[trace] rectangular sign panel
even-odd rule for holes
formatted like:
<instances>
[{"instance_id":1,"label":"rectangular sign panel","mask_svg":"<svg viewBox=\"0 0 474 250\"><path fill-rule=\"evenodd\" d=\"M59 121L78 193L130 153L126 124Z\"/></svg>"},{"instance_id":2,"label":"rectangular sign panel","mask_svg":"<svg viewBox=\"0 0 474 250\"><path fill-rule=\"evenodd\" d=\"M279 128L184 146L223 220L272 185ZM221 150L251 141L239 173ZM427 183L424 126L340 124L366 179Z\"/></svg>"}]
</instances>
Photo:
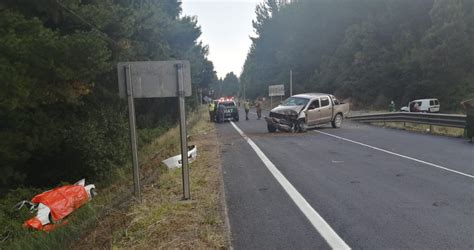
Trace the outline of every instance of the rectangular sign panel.
<instances>
[{"instance_id":1,"label":"rectangular sign panel","mask_svg":"<svg viewBox=\"0 0 474 250\"><path fill-rule=\"evenodd\" d=\"M270 85L269 88L269 96L283 96L285 95L284 86L285 85Z\"/></svg>"},{"instance_id":2,"label":"rectangular sign panel","mask_svg":"<svg viewBox=\"0 0 474 250\"><path fill-rule=\"evenodd\" d=\"M119 87L119 95L122 97L126 97L126 90L125 67L130 65L130 76L132 84L134 98L174 97L178 97L178 78L176 64L182 64L183 66L182 70L185 96L191 96L191 73L189 61L143 61L141 62L119 62L117 66Z\"/></svg>"}]
</instances>

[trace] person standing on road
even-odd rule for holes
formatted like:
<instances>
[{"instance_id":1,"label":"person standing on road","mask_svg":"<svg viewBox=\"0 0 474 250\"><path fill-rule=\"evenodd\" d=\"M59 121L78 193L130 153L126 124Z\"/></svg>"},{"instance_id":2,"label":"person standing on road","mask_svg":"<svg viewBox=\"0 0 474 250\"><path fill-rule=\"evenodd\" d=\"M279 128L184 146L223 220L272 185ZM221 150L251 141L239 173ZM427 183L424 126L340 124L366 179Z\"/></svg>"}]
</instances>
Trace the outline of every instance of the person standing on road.
<instances>
[{"instance_id":1,"label":"person standing on road","mask_svg":"<svg viewBox=\"0 0 474 250\"><path fill-rule=\"evenodd\" d=\"M246 116L246 120L249 120L248 115L250 108L250 104L248 99L244 101L244 108Z\"/></svg>"},{"instance_id":2,"label":"person standing on road","mask_svg":"<svg viewBox=\"0 0 474 250\"><path fill-rule=\"evenodd\" d=\"M261 97L257 98L255 105L256 107L257 116L258 118L256 119L260 120L261 118L262 107L262 103L260 99L260 98Z\"/></svg>"},{"instance_id":3,"label":"person standing on road","mask_svg":"<svg viewBox=\"0 0 474 250\"><path fill-rule=\"evenodd\" d=\"M393 100L392 100L389 105L389 112L395 112L395 104Z\"/></svg>"},{"instance_id":4,"label":"person standing on road","mask_svg":"<svg viewBox=\"0 0 474 250\"><path fill-rule=\"evenodd\" d=\"M212 100L209 104L209 110L210 122L214 122L215 120L215 105L213 101Z\"/></svg>"},{"instance_id":5,"label":"person standing on road","mask_svg":"<svg viewBox=\"0 0 474 250\"><path fill-rule=\"evenodd\" d=\"M224 113L225 107L223 103L219 103L217 107L217 117L218 123L220 123L224 122Z\"/></svg>"},{"instance_id":6,"label":"person standing on road","mask_svg":"<svg viewBox=\"0 0 474 250\"><path fill-rule=\"evenodd\" d=\"M461 105L465 108L466 112L466 125L465 127L466 131L466 135L470 140L471 144L472 143L474 135L474 99L469 99L471 100L468 100L461 102Z\"/></svg>"}]
</instances>

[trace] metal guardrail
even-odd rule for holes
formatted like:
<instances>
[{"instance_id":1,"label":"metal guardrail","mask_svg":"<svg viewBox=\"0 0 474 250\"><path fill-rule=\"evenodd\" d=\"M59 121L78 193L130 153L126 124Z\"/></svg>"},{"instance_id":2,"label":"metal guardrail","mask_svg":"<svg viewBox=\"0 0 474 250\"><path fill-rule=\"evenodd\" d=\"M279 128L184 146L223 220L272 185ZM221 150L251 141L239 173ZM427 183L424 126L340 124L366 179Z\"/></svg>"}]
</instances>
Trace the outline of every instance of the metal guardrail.
<instances>
[{"instance_id":1,"label":"metal guardrail","mask_svg":"<svg viewBox=\"0 0 474 250\"><path fill-rule=\"evenodd\" d=\"M373 114L350 116L346 118L351 120L365 123L384 122L405 122L432 125L450 127L461 128L465 128L466 122L466 115L445 114L423 113L394 112L389 113L385 113Z\"/></svg>"}]
</instances>

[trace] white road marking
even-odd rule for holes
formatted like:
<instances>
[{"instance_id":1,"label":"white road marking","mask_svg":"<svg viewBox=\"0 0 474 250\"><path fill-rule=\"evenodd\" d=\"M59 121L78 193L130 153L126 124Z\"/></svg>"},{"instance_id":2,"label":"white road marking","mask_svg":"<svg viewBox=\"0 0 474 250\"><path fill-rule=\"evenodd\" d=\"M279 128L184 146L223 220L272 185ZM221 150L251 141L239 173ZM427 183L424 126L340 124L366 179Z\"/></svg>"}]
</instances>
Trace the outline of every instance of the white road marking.
<instances>
[{"instance_id":1,"label":"white road marking","mask_svg":"<svg viewBox=\"0 0 474 250\"><path fill-rule=\"evenodd\" d=\"M256 144L246 135L238 127L234 122L231 122L232 125L237 131L247 142L257 154L267 168L275 178L288 194L293 201L306 217L314 227L321 235L324 238L331 248L336 249L351 249L344 241L331 227L311 206L306 200L286 178L266 156Z\"/></svg>"},{"instance_id":2,"label":"white road marking","mask_svg":"<svg viewBox=\"0 0 474 250\"><path fill-rule=\"evenodd\" d=\"M359 142L345 138L331 134L317 130L312 130L315 132L329 136L335 138L349 142L356 144L376 150L389 154L393 155L410 160L420 163L424 164L440 169L454 173L467 177L472 178L474 178L474 175L472 175L455 170L432 163L421 160L411 157L403 155L383 149Z\"/></svg>"}]
</instances>

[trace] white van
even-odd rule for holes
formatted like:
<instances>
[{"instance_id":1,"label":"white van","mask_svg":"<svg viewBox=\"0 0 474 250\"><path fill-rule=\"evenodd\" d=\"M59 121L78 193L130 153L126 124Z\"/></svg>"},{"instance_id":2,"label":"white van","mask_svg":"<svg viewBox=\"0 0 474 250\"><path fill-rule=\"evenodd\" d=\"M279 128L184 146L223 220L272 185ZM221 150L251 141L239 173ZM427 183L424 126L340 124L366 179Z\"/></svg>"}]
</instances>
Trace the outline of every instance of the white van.
<instances>
[{"instance_id":1,"label":"white van","mask_svg":"<svg viewBox=\"0 0 474 250\"><path fill-rule=\"evenodd\" d=\"M432 113L439 112L440 108L440 104L438 100L439 99L418 99L420 100L415 100L411 101L408 105L401 108L401 111L406 112L425 112Z\"/></svg>"}]
</instances>

